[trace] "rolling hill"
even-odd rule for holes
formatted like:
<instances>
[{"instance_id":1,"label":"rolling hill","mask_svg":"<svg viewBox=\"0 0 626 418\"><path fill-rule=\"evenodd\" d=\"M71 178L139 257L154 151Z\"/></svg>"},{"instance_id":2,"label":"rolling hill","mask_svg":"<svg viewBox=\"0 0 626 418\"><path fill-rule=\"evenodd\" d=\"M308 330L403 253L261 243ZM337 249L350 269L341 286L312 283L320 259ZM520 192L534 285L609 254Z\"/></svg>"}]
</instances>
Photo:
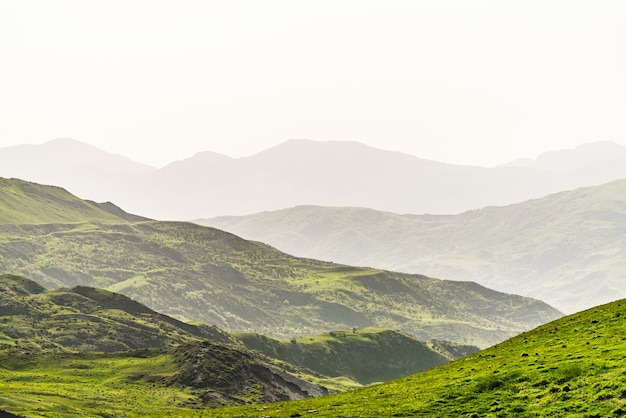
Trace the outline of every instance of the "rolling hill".
<instances>
[{"instance_id":1,"label":"rolling hill","mask_svg":"<svg viewBox=\"0 0 626 418\"><path fill-rule=\"evenodd\" d=\"M626 415L626 366L623 360L626 353L626 300L620 300L560 319L464 358L437 368L388 383L326 397L294 402L268 404L261 409L264 416L279 417L318 416L322 417L407 416L440 417L445 416L481 417L486 416L546 417L561 416L584 417L617 417ZM204 416L229 417L258 416L259 405L241 408L228 408L205 412ZM189 412L181 412L173 416L194 416Z\"/></svg>"},{"instance_id":2,"label":"rolling hill","mask_svg":"<svg viewBox=\"0 0 626 418\"><path fill-rule=\"evenodd\" d=\"M38 224L70 222L80 222L86 219L101 222L122 222L127 214L122 211L118 214L113 213L115 206L109 203L108 205L82 200L58 187L46 186L17 179L10 179L0 178L0 223L7 224Z\"/></svg>"},{"instance_id":3,"label":"rolling hill","mask_svg":"<svg viewBox=\"0 0 626 418\"><path fill-rule=\"evenodd\" d=\"M452 216L403 215L360 208L332 208L304 206L240 217L221 217L197 222L228 231L248 239L262 241L290 254L343 263L414 273L419 272L430 276L458 280L471 280L493 289L539 298L566 312L573 312L626 296L624 281L626 268L626 180L619 180L604 185L579 189L503 207L489 207Z\"/></svg>"},{"instance_id":4,"label":"rolling hill","mask_svg":"<svg viewBox=\"0 0 626 418\"><path fill-rule=\"evenodd\" d=\"M151 348L165 348L206 339L230 344L235 340L224 332L214 327L187 324L156 312L124 296L98 289L87 287L66 288L49 291L32 281L18 276L0 274L0 301L2 308L0 315L0 345L5 348L18 347L29 352L37 353L46 351L69 352L97 351L104 352Z\"/></svg>"},{"instance_id":5,"label":"rolling hill","mask_svg":"<svg viewBox=\"0 0 626 418\"><path fill-rule=\"evenodd\" d=\"M158 313L124 296L94 288L82 287L49 291L32 281L18 276L1 275L0 283L0 405L28 416L39 413L66 416L81 416L103 413L118 415L161 411L179 408L196 408L303 398L327 394L328 390L319 383L338 389L355 388L377 380L387 380L404 376L442 364L478 349L441 342L424 343L390 330L353 330L308 337L284 343L258 335L230 335L214 327L187 324ZM125 399L141 399L138 403L119 403L120 394ZM280 354L286 346L290 360Z\"/></svg>"},{"instance_id":6,"label":"rolling hill","mask_svg":"<svg viewBox=\"0 0 626 418\"><path fill-rule=\"evenodd\" d=\"M250 380L249 390L229 399L222 394L231 390L208 389L205 385L209 380L228 387L246 385L237 377L251 376L253 362L232 359L233 353L210 342L185 344L169 350L156 349L109 353L47 353L35 355L15 349L0 349L0 407L9 412L26 416L59 416L68 417L112 415L116 416L225 417L269 416L275 417L322 416L330 417L395 416L544 416L612 417L626 415L626 366L623 360L626 350L626 300L620 300L559 319L453 362L397 380L343 393L292 402L281 402L232 408L206 409L233 401L248 402L263 396L263 388L257 380ZM232 378L210 371L217 362L234 371ZM29 284L29 292L38 292L37 285ZM276 342L272 342L265 350L277 349ZM260 338L250 336L255 344Z\"/></svg>"},{"instance_id":7,"label":"rolling hill","mask_svg":"<svg viewBox=\"0 0 626 418\"><path fill-rule=\"evenodd\" d=\"M258 351L272 358L276 358L294 365L303 367L333 378L348 378L365 385L390 380L408 375L410 370L426 370L476 352L478 348L471 346L466 346L439 341L418 342L404 334L389 330L372 329L354 330L332 331L323 335L302 337L289 340L278 340L255 334L235 334L237 339L241 341L247 348Z\"/></svg>"},{"instance_id":8,"label":"rolling hill","mask_svg":"<svg viewBox=\"0 0 626 418\"><path fill-rule=\"evenodd\" d=\"M604 142L585 144L577 149L547 153L534 160L519 161L492 168L447 164L423 159L405 154L372 148L356 142L330 141L290 140L249 157L234 158L210 152L200 152L193 156L158 169L139 164L119 156L110 154L74 140L58 139L39 145L24 145L0 149L0 176L17 178L64 187L80 197L98 201L113 201L130 211L156 219L185 220L223 215L241 215L302 205L366 207L399 213L453 214L490 205L506 205L577 187L596 185L626 177L626 146Z\"/></svg>"},{"instance_id":9,"label":"rolling hill","mask_svg":"<svg viewBox=\"0 0 626 418\"><path fill-rule=\"evenodd\" d=\"M560 316L560 312L538 300L493 291L471 282L442 281L419 275L403 274L368 268L359 268L290 256L264 244L244 240L226 232L189 223L148 221L111 223L85 218L84 222L32 224L16 224L0 219L0 271L26 276L49 288L84 286L96 287L124 294L158 311L185 321L196 320L232 331L253 332L285 338L322 333L330 330L373 327L397 329L422 340L438 339L484 347ZM46 206L43 197L39 204Z\"/></svg>"}]
</instances>

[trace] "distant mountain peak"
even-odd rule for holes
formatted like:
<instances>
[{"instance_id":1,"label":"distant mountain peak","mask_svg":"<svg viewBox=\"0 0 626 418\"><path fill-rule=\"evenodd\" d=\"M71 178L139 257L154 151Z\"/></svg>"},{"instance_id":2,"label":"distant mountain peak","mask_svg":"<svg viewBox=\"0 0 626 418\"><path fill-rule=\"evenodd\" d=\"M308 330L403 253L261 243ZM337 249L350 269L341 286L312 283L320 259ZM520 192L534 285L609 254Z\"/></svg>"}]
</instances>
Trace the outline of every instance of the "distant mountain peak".
<instances>
[{"instance_id":1,"label":"distant mountain peak","mask_svg":"<svg viewBox=\"0 0 626 418\"><path fill-rule=\"evenodd\" d=\"M581 168L589 164L622 158L626 158L626 145L622 145L614 141L595 141L597 142L583 143L572 149L565 149L546 152L541 154L535 158L522 158L500 165L500 167L525 167L563 173Z\"/></svg>"},{"instance_id":2,"label":"distant mountain peak","mask_svg":"<svg viewBox=\"0 0 626 418\"><path fill-rule=\"evenodd\" d=\"M63 145L61 146L69 145L74 146L78 145L88 147L95 148L95 147L88 144L72 138L55 138L50 140L43 143L42 145L47 146L58 146Z\"/></svg>"}]
</instances>

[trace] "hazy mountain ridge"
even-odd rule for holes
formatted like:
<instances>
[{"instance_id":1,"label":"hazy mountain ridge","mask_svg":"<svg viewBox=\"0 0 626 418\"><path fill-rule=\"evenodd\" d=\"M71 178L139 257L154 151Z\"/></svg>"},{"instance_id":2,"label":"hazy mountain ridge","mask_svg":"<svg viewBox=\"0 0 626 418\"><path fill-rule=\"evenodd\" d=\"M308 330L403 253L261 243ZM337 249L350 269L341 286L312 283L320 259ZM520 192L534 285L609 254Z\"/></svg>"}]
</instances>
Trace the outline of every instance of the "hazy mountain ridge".
<instances>
[{"instance_id":1,"label":"hazy mountain ridge","mask_svg":"<svg viewBox=\"0 0 626 418\"><path fill-rule=\"evenodd\" d=\"M234 158L210 152L200 152L190 158L174 162L160 169L141 165L72 140L56 140L40 145L0 148L0 176L12 177L61 186L83 198L99 201L113 201L127 210L157 219L184 220L222 215L241 215L302 205L367 207L399 213L416 213L452 214L491 205L503 205L518 202L577 187L594 185L626 177L626 166L620 156L624 146L611 143L586 144L574 150L559 152L569 163L559 165L549 154L540 157L529 167L514 163L493 168L447 164L423 159L406 154L372 148L356 142L291 140L249 157Z\"/></svg>"},{"instance_id":2,"label":"hazy mountain ridge","mask_svg":"<svg viewBox=\"0 0 626 418\"><path fill-rule=\"evenodd\" d=\"M475 284L436 280L423 276L347 266L290 256L261 243L249 242L225 232L188 223L150 221L131 223L124 220L120 223L93 222L87 216L84 222L32 225L0 224L0 269L30 277L48 287L87 286L103 288L124 294L158 311L186 320L197 320L235 331L253 331L273 336L288 337L319 333L334 329L377 327L399 329L422 340L437 339L486 346L526 329L560 316L559 312L537 300L495 292Z\"/></svg>"},{"instance_id":3,"label":"hazy mountain ridge","mask_svg":"<svg viewBox=\"0 0 626 418\"><path fill-rule=\"evenodd\" d=\"M588 165L593 165L602 162L610 162L616 160L622 160L626 159L626 145L622 145L609 141L599 141L591 143L582 144L575 148L555 151L551 151L541 154L536 159L528 158L524 158L500 165L503 167L526 167L560 173L578 170Z\"/></svg>"},{"instance_id":4,"label":"hazy mountain ridge","mask_svg":"<svg viewBox=\"0 0 626 418\"><path fill-rule=\"evenodd\" d=\"M403 215L360 208L330 208L306 206L240 217L222 217L198 222L235 233L243 237L265 242L291 254L332 261L409 272L422 272L428 276L459 280L473 280L493 289L538 297L566 311L570 312L626 296L623 279L626 268L622 255L626 253L626 180L620 180L605 185L579 189L504 207L489 207L456 215L439 216L429 215Z\"/></svg>"},{"instance_id":5,"label":"hazy mountain ridge","mask_svg":"<svg viewBox=\"0 0 626 418\"><path fill-rule=\"evenodd\" d=\"M49 141L39 145L22 145L0 148L0 177L13 177L48 185L53 185L69 189L77 196L97 201L114 201L118 203L132 197L133 193L137 191L135 185L141 179L157 169L134 161L122 156L113 154L73 139L61 138Z\"/></svg>"}]
</instances>

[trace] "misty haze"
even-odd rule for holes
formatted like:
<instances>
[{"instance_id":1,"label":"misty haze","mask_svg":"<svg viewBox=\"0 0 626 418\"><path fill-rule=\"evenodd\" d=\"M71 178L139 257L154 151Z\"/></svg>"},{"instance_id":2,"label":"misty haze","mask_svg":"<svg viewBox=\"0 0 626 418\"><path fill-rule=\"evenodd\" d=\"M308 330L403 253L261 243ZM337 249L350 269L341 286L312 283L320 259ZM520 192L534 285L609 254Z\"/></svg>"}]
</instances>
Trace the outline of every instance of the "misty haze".
<instances>
[{"instance_id":1,"label":"misty haze","mask_svg":"<svg viewBox=\"0 0 626 418\"><path fill-rule=\"evenodd\" d=\"M0 417L352 417L425 416L614 417L626 415L626 123L626 31L626 3L558 0L545 2L439 1L231 2L116 0L98 3L75 0L0 0L0 257Z\"/></svg>"}]
</instances>

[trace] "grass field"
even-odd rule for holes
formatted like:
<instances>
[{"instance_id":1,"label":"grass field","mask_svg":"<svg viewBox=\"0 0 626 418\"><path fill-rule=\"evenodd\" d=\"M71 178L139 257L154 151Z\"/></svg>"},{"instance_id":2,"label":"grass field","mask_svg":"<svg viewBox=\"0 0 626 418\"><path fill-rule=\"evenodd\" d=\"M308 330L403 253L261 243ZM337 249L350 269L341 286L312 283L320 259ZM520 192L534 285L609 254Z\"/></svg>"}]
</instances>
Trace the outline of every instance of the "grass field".
<instances>
[{"instance_id":1,"label":"grass field","mask_svg":"<svg viewBox=\"0 0 626 418\"><path fill-rule=\"evenodd\" d=\"M626 414L626 302L622 300L561 319L459 360L427 371L387 383L333 395L299 401L213 409L204 408L197 402L199 389L172 385L173 377L177 372L175 355L159 350L145 350L131 355L124 353L103 355L83 354L52 354L37 356L20 353L14 349L2 351L0 359L0 408L29 417L127 416L230 417L293 417L304 416L349 417L405 416L522 417L618 417Z\"/></svg>"},{"instance_id":2,"label":"grass field","mask_svg":"<svg viewBox=\"0 0 626 418\"><path fill-rule=\"evenodd\" d=\"M465 358L425 372L384 384L331 396L301 401L205 411L203 416L226 417L268 416L273 417L317 416L332 417L400 417L404 416L451 417L614 417L626 415L626 299L560 319ZM191 413L181 413L176 416L195 416Z\"/></svg>"}]
</instances>

